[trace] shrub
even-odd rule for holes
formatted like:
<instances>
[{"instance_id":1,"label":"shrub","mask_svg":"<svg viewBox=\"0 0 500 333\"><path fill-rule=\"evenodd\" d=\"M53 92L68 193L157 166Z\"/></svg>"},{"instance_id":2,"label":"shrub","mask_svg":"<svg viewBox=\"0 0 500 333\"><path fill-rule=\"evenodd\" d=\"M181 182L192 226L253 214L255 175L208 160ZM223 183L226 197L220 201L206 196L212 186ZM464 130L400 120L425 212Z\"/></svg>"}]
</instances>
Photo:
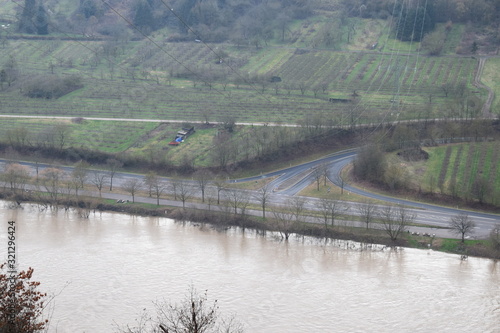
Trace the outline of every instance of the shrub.
<instances>
[{"instance_id":1,"label":"shrub","mask_svg":"<svg viewBox=\"0 0 500 333\"><path fill-rule=\"evenodd\" d=\"M33 78L26 88L24 92L25 95L31 98L35 98L56 99L83 87L83 85L81 77L77 75L72 75L62 78L58 76L49 76L45 75Z\"/></svg>"}]
</instances>

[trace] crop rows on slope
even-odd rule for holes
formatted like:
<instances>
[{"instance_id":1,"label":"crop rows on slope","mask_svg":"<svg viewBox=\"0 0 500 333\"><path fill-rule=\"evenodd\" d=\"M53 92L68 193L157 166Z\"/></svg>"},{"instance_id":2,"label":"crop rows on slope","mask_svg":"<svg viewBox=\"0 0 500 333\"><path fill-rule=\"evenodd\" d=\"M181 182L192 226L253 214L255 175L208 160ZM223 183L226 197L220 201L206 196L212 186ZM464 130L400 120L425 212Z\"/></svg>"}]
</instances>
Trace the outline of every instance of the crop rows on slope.
<instances>
[{"instance_id":1,"label":"crop rows on slope","mask_svg":"<svg viewBox=\"0 0 500 333\"><path fill-rule=\"evenodd\" d=\"M475 60L463 58L433 58L410 56L398 56L391 59L386 55L356 53L347 58L345 54L323 51L316 51L295 55L277 71L289 82L307 82L311 85L330 80L330 89L339 91L360 90L374 90L387 94L393 94L395 90L405 91L411 94L420 94L439 93L441 85L448 83L457 83L461 81L470 82L470 72ZM324 64L330 64L328 69Z\"/></svg>"},{"instance_id":2,"label":"crop rows on slope","mask_svg":"<svg viewBox=\"0 0 500 333\"><path fill-rule=\"evenodd\" d=\"M95 60L96 55L83 46L101 50L105 43L93 42L82 43L53 41L46 44L38 40L31 48L16 40L10 49L25 65L22 71L36 71L49 74L48 62L70 58L73 68L67 63L56 64L55 73L73 72L81 74L85 82L85 88L55 101L30 100L14 93L0 93L1 100L0 113L97 117L153 118L203 120L203 114L208 110L213 121L232 112L239 121L255 122L262 121L279 121L294 122L306 116L308 112L322 112L333 107L324 103L331 95L346 99L355 91L362 94L361 103L370 119L376 119L393 106L389 102L396 93L405 97L405 103L420 108L420 101L414 97L436 94L442 82L458 82L469 78L475 60L462 58L432 58L409 56L393 58L383 54L321 51L297 51L273 49L259 51L263 67L270 74L282 76L283 81L278 85L254 89L244 84L238 90L230 84L222 93L221 81L230 81L227 75L236 76L227 66L214 64L215 55L201 43L160 43L165 50L159 50L157 46L146 42L125 44L130 49L126 55L123 50L109 60L119 63L112 74L111 66L106 59ZM169 57L166 52L182 61L184 65L194 72L207 74L207 69L224 74L212 81L215 90L208 89L202 82L194 89L192 83L185 81L185 87L165 85L168 69L182 67ZM152 77L140 76L151 70L162 77L160 86ZM315 99L311 88L328 85L326 93L321 91ZM352 108L349 104L332 106L341 111ZM295 87L290 96L286 96L286 85ZM406 119L411 119L415 114L405 112ZM436 103L444 102L441 97L433 99ZM299 91L299 84L304 84L305 90ZM251 65L259 69L259 61ZM237 56L243 59L242 53L236 52ZM279 61L272 58L279 53ZM203 74L203 80L212 80ZM138 67L128 67L135 62Z\"/></svg>"},{"instance_id":3,"label":"crop rows on slope","mask_svg":"<svg viewBox=\"0 0 500 333\"><path fill-rule=\"evenodd\" d=\"M455 152L453 162L451 176L449 183L449 189L452 195L455 196L458 189L457 186L457 177L459 168L461 164L461 160L462 154L464 147L464 145L460 145L458 148L453 150L457 152Z\"/></svg>"},{"instance_id":4,"label":"crop rows on slope","mask_svg":"<svg viewBox=\"0 0 500 333\"><path fill-rule=\"evenodd\" d=\"M435 165L434 171L438 173L437 185L443 193L469 200L474 199L473 184L481 179L487 180L491 191L484 201L495 204L500 203L497 196L500 192L498 185L500 182L500 170L497 165L500 159L500 147L494 142L476 142L432 148L432 156L437 156L437 161L433 162Z\"/></svg>"}]
</instances>

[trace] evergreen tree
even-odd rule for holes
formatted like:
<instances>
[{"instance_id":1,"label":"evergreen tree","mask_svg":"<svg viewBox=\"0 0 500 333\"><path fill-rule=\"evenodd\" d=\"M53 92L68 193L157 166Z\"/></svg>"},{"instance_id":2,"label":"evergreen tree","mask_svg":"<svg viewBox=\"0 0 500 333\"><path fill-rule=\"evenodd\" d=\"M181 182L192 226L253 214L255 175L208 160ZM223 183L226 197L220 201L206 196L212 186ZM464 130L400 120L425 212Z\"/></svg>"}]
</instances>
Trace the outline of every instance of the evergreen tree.
<instances>
[{"instance_id":1,"label":"evergreen tree","mask_svg":"<svg viewBox=\"0 0 500 333\"><path fill-rule=\"evenodd\" d=\"M186 24L189 26L193 26L199 23L196 18L192 11L196 5L197 4L197 0L184 0L180 2L179 3L179 4L175 10L178 15L183 19L183 22L179 22L180 31L187 32L187 29L185 25Z\"/></svg>"},{"instance_id":2,"label":"evergreen tree","mask_svg":"<svg viewBox=\"0 0 500 333\"><path fill-rule=\"evenodd\" d=\"M94 1L90 0L86 0L81 3L81 11L82 11L85 18L87 19L91 17L92 16L96 16L97 12L97 7Z\"/></svg>"},{"instance_id":3,"label":"evergreen tree","mask_svg":"<svg viewBox=\"0 0 500 333\"><path fill-rule=\"evenodd\" d=\"M42 4L39 4L37 12L35 18L35 23L38 35L46 35L49 33L48 30L48 16L46 11Z\"/></svg>"},{"instance_id":4,"label":"evergreen tree","mask_svg":"<svg viewBox=\"0 0 500 333\"><path fill-rule=\"evenodd\" d=\"M151 7L147 1L140 1L137 5L135 14L134 19L134 25L138 28L142 30L154 30L155 26L154 19Z\"/></svg>"},{"instance_id":5,"label":"evergreen tree","mask_svg":"<svg viewBox=\"0 0 500 333\"><path fill-rule=\"evenodd\" d=\"M21 32L26 33L33 34L37 32L36 30L37 30L34 23L34 18L36 10L36 4L35 0L25 0L25 2L21 16L19 20L18 31Z\"/></svg>"}]
</instances>

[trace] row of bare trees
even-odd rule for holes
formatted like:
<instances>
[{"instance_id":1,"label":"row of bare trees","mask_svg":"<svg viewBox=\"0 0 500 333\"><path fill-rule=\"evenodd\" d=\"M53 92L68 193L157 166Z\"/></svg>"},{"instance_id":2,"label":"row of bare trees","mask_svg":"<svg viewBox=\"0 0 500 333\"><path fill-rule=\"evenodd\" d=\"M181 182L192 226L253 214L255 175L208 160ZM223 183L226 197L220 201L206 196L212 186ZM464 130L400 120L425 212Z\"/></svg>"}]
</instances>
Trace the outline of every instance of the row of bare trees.
<instances>
[{"instance_id":1,"label":"row of bare trees","mask_svg":"<svg viewBox=\"0 0 500 333\"><path fill-rule=\"evenodd\" d=\"M83 189L86 183L90 183L98 188L100 195L104 186L111 183L113 171L91 170L82 162L76 165L70 173L58 167L47 167L39 171L37 167L35 175L32 175L31 169L27 166L17 163L7 163L1 176L5 188L9 188L13 193L21 193L28 190L29 185L34 186L35 191L43 191L50 199L50 201L57 202L62 195L70 196L74 193L77 197L80 190Z\"/></svg>"},{"instance_id":2,"label":"row of bare trees","mask_svg":"<svg viewBox=\"0 0 500 333\"><path fill-rule=\"evenodd\" d=\"M131 202L135 202L135 196L142 190L147 191L149 197L155 197L157 205L160 205L160 199L168 193L176 200L181 201L184 209L188 200L194 197L197 189L201 195L201 201L207 203L209 208L217 204L224 213L245 215L252 199L259 203L262 212L262 216L265 220L273 187L269 183L252 192L230 187L223 179L215 177L210 171L202 170L195 174L194 182L163 178L152 172L143 177L131 177L123 183L122 188L133 197ZM56 205L63 199L78 198L79 192L84 189L86 184L92 184L98 191L101 198L103 187L108 186L112 191L112 182L119 165L111 161L112 166L108 171L90 169L88 164L81 162L77 163L70 173L55 167L47 167L32 176L29 167L16 163L7 164L0 178L3 182L4 188L8 188L15 193L27 192L29 183L43 201ZM357 205L357 213L359 220L365 224L368 230L374 222L394 243L415 222L417 214L406 207L399 205L378 206L370 202ZM307 200L303 197L292 197L282 205L271 206L273 224L286 241L292 232L299 230L301 224L307 222L306 211ZM346 201L323 198L315 201L315 210L319 219L327 229L347 217L351 207ZM462 242L474 232L475 222L464 212L450 218L449 229L461 237Z\"/></svg>"}]
</instances>

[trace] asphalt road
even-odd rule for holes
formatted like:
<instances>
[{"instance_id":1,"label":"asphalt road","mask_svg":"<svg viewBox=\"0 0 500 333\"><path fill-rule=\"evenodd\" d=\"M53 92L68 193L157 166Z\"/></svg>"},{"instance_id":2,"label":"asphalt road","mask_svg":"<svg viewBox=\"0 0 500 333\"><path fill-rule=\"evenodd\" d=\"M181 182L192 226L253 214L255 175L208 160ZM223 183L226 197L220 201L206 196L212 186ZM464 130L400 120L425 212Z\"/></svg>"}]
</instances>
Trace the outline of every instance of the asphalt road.
<instances>
[{"instance_id":1,"label":"asphalt road","mask_svg":"<svg viewBox=\"0 0 500 333\"><path fill-rule=\"evenodd\" d=\"M254 181L270 177L274 177L269 186L271 190L267 201L269 206L276 205L284 205L291 197L296 197L299 192L314 181L313 169L323 163L328 164L328 176L331 182L337 186L343 186L346 197L349 215L360 215L359 207L362 203L348 202L348 197L351 193L375 199L392 205L396 204L408 206L410 211L416 214L416 222L432 226L429 228L411 227L412 232L417 232L435 234L440 237L456 237L447 227L451 217L465 211L476 223L474 237L481 238L486 238L495 224L500 222L500 215L468 211L457 208L450 208L415 202L399 198L395 198L365 191L342 182L340 175L341 170L347 165L352 162L356 155L356 149L350 149L325 156L320 159L280 170L248 178L228 180L228 182L235 183ZM128 173L116 172L113 179L113 187L121 187L128 180L132 178L143 180L143 175ZM259 204L257 191L245 190L237 190L253 204ZM319 205L319 200L311 197L303 197L306 209L317 210ZM118 200L131 200L130 196L103 191L102 197ZM195 196L202 197L195 181L191 180L184 181L192 187L191 191ZM175 206L183 206L180 201L167 200L161 199L160 204ZM156 198L136 197L136 201L143 202L156 203ZM30 167L32 174L35 174L35 164L30 162L19 162ZM209 208L204 204L188 203L188 207ZM67 166L57 166L69 174L74 168ZM39 172L52 165L38 164ZM247 213L260 216L263 212L247 210ZM348 221L342 223L360 225L359 223ZM0 160L0 166L5 164L7 160ZM97 191L86 194L98 196ZM320 222L309 218L309 222ZM167 177L162 180L169 181Z\"/></svg>"}]
</instances>

